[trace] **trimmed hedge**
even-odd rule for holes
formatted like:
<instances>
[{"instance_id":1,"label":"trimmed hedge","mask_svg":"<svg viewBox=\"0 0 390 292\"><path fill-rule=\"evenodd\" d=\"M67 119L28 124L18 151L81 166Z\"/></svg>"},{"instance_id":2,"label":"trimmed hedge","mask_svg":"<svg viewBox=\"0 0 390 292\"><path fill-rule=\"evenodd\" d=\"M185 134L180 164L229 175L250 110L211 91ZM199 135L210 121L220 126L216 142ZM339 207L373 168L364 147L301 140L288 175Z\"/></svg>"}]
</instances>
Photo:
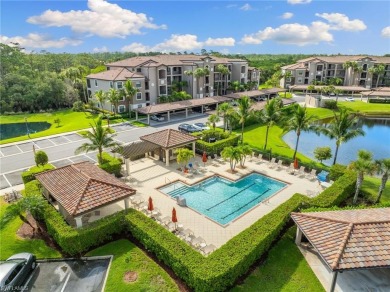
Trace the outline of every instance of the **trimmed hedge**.
<instances>
[{"instance_id":1,"label":"trimmed hedge","mask_svg":"<svg viewBox=\"0 0 390 292\"><path fill-rule=\"evenodd\" d=\"M347 169L348 168L344 165L340 164L335 164L331 166L329 170L329 180L331 180L336 181L339 177L343 176Z\"/></svg>"},{"instance_id":2,"label":"trimmed hedge","mask_svg":"<svg viewBox=\"0 0 390 292\"><path fill-rule=\"evenodd\" d=\"M226 147L232 146L236 146L237 145L240 138L240 136L235 134L231 134L228 138L221 140L219 140L213 143L209 143L205 141L201 140L197 140L196 143L196 150L200 151L201 152L205 151L208 154L214 154L219 153Z\"/></svg>"},{"instance_id":3,"label":"trimmed hedge","mask_svg":"<svg viewBox=\"0 0 390 292\"><path fill-rule=\"evenodd\" d=\"M371 98L367 101L370 103L375 103L386 104L390 103L390 99L388 98L383 99L381 98Z\"/></svg>"},{"instance_id":4,"label":"trimmed hedge","mask_svg":"<svg viewBox=\"0 0 390 292\"><path fill-rule=\"evenodd\" d=\"M116 158L105 152L103 152L102 155L102 164L99 165L100 168L111 174L115 174L116 177L120 177L121 175L121 167L122 161L120 158Z\"/></svg>"},{"instance_id":5,"label":"trimmed hedge","mask_svg":"<svg viewBox=\"0 0 390 292\"><path fill-rule=\"evenodd\" d=\"M31 181L35 180L35 174L36 174L49 170L55 169L56 168L52 165L50 164L46 164L43 166L36 166L32 167L27 171L23 172L21 176L22 176L23 183L25 184Z\"/></svg>"}]
</instances>

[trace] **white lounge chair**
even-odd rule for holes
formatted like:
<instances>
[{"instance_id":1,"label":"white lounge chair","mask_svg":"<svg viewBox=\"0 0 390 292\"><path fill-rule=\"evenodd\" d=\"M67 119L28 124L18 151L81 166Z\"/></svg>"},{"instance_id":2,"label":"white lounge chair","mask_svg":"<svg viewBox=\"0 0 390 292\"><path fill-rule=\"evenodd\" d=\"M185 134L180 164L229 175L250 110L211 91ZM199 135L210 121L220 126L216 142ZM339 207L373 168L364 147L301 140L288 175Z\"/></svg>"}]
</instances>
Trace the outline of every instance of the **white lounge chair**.
<instances>
[{"instance_id":1,"label":"white lounge chair","mask_svg":"<svg viewBox=\"0 0 390 292\"><path fill-rule=\"evenodd\" d=\"M298 176L302 177L305 176L306 172L305 174L305 167L303 166L302 165L298 171Z\"/></svg>"},{"instance_id":2,"label":"white lounge chair","mask_svg":"<svg viewBox=\"0 0 390 292\"><path fill-rule=\"evenodd\" d=\"M289 167L286 168L287 172L290 174L294 175L295 173L294 163L290 163Z\"/></svg>"},{"instance_id":3,"label":"white lounge chair","mask_svg":"<svg viewBox=\"0 0 390 292\"><path fill-rule=\"evenodd\" d=\"M276 165L276 158L272 158L270 162L268 164L269 169L270 168L274 168Z\"/></svg>"},{"instance_id":4,"label":"white lounge chair","mask_svg":"<svg viewBox=\"0 0 390 292\"><path fill-rule=\"evenodd\" d=\"M262 153L258 153L260 154L256 157L258 162L259 163L263 163L263 159L261 158L263 158L263 154Z\"/></svg>"},{"instance_id":5,"label":"white lounge chair","mask_svg":"<svg viewBox=\"0 0 390 292\"><path fill-rule=\"evenodd\" d=\"M316 174L317 170L316 169L312 169L310 173L306 175L306 179L307 178L310 180L315 180L317 178Z\"/></svg>"},{"instance_id":6,"label":"white lounge chair","mask_svg":"<svg viewBox=\"0 0 390 292\"><path fill-rule=\"evenodd\" d=\"M283 165L283 161L282 160L278 160L277 167L276 165L276 170L281 170L284 166Z\"/></svg>"},{"instance_id":7,"label":"white lounge chair","mask_svg":"<svg viewBox=\"0 0 390 292\"><path fill-rule=\"evenodd\" d=\"M213 244L209 244L211 245L208 245L201 249L201 251L204 255L208 255L212 252L216 250L216 248Z\"/></svg>"}]
</instances>

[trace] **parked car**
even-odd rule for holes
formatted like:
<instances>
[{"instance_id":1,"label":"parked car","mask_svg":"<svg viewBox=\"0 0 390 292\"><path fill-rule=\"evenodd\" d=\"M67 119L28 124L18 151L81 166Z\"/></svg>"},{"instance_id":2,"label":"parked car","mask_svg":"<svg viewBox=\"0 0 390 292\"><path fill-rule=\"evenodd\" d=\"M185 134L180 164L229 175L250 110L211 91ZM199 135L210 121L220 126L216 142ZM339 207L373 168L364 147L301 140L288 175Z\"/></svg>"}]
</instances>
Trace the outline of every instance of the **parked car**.
<instances>
[{"instance_id":1,"label":"parked car","mask_svg":"<svg viewBox=\"0 0 390 292\"><path fill-rule=\"evenodd\" d=\"M161 115L152 115L150 118L155 121L156 121L160 122L165 120L163 116Z\"/></svg>"},{"instance_id":2,"label":"parked car","mask_svg":"<svg viewBox=\"0 0 390 292\"><path fill-rule=\"evenodd\" d=\"M198 122L200 123L196 123L192 125L192 126L196 128L200 131L209 130L210 128L204 123Z\"/></svg>"},{"instance_id":3,"label":"parked car","mask_svg":"<svg viewBox=\"0 0 390 292\"><path fill-rule=\"evenodd\" d=\"M353 102L355 101L355 99L351 97L348 97L344 99L346 100L344 101Z\"/></svg>"},{"instance_id":4,"label":"parked car","mask_svg":"<svg viewBox=\"0 0 390 292\"><path fill-rule=\"evenodd\" d=\"M12 256L5 261L0 264L0 291L13 291L14 289L23 290L19 288L24 286L25 282L32 272L36 267L36 258L34 254L28 253L20 253Z\"/></svg>"},{"instance_id":5,"label":"parked car","mask_svg":"<svg viewBox=\"0 0 390 292\"><path fill-rule=\"evenodd\" d=\"M201 131L197 128L196 128L192 125L185 123L184 124L180 124L178 127L178 130L182 132L191 133L197 132Z\"/></svg>"}]
</instances>

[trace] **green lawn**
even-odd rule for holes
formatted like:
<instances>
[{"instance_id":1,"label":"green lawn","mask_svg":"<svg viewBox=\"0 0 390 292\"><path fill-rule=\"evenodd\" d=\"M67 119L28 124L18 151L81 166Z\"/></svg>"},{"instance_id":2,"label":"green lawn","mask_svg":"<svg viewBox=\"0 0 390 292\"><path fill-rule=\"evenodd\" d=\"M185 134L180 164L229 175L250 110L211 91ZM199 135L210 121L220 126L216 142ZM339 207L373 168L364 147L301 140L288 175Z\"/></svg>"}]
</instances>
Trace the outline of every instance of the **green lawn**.
<instances>
[{"instance_id":1,"label":"green lawn","mask_svg":"<svg viewBox=\"0 0 390 292\"><path fill-rule=\"evenodd\" d=\"M65 110L49 113L39 113L20 115L4 115L0 116L0 124L17 123L23 123L25 122L24 118L27 117L27 122L47 122L51 124L50 128L44 131L39 132L31 134L30 135L31 138L35 138L42 137L50 135L79 130L82 129L89 128L91 122L93 125L93 121L99 116L96 114L92 114L88 112L75 112L70 109ZM21 141L29 139L27 135L17 137L3 140L0 141L0 144L4 144L14 142ZM124 121L118 118L117 120L111 120L109 124L112 124ZM60 126L58 128L54 120L58 118L61 120ZM105 119L102 124L107 124Z\"/></svg>"},{"instance_id":2,"label":"green lawn","mask_svg":"<svg viewBox=\"0 0 390 292\"><path fill-rule=\"evenodd\" d=\"M312 115L314 115L319 119L323 119L331 117L334 117L333 111L329 109L323 108L307 108L308 113Z\"/></svg>"},{"instance_id":3,"label":"green lawn","mask_svg":"<svg viewBox=\"0 0 390 292\"><path fill-rule=\"evenodd\" d=\"M368 195L373 201L377 198L379 187L381 183L381 179L380 178L365 176L364 179L362 187L362 191ZM380 201L382 203L390 203L390 181L388 181L385 188Z\"/></svg>"},{"instance_id":4,"label":"green lawn","mask_svg":"<svg viewBox=\"0 0 390 292\"><path fill-rule=\"evenodd\" d=\"M235 292L242 291L297 291L309 291L313 292L318 291L325 291L294 242L295 232L295 228L290 228L286 234L281 239L270 251L265 261L265 263L255 269L245 280L243 284L237 286L231 290Z\"/></svg>"},{"instance_id":5,"label":"green lawn","mask_svg":"<svg viewBox=\"0 0 390 292\"><path fill-rule=\"evenodd\" d=\"M362 112L369 114L382 114L389 115L390 113L390 104L382 104L368 103L356 100L355 102L349 102L341 101L337 104L341 107L345 107L357 112Z\"/></svg>"},{"instance_id":6,"label":"green lawn","mask_svg":"<svg viewBox=\"0 0 390 292\"><path fill-rule=\"evenodd\" d=\"M39 240L35 239L34 240L24 239L20 238L16 233L18 229L19 229L23 222L19 218L15 218L5 226L1 226L0 231L0 260L4 260L16 253L24 252L28 252L32 253L36 255L38 259L49 258L57 258L61 256L58 252L47 246L43 240ZM0 200L0 216L2 216L7 208L8 204L1 199Z\"/></svg>"},{"instance_id":7,"label":"green lawn","mask_svg":"<svg viewBox=\"0 0 390 292\"><path fill-rule=\"evenodd\" d=\"M122 239L110 243L96 249L88 253L87 256L94 256L113 255L114 257L110 269L105 291L116 291L180 291L176 284L168 274L156 263L147 256L141 250L128 240ZM123 280L124 273L128 271L133 271L138 273L138 280L132 283L125 283Z\"/></svg>"},{"instance_id":8,"label":"green lawn","mask_svg":"<svg viewBox=\"0 0 390 292\"><path fill-rule=\"evenodd\" d=\"M148 125L142 122L138 121L132 121L131 124L132 125L136 127L148 127Z\"/></svg>"}]
</instances>

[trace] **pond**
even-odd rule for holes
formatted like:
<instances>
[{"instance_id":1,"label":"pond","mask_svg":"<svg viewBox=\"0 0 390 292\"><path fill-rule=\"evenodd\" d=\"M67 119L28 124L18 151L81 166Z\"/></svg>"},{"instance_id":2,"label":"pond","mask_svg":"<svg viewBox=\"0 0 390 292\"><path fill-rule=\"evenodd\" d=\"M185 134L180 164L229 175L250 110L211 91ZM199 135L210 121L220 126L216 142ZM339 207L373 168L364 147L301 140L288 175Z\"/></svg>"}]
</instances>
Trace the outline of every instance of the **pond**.
<instances>
[{"instance_id":1,"label":"pond","mask_svg":"<svg viewBox=\"0 0 390 292\"><path fill-rule=\"evenodd\" d=\"M390 158L390 118L360 118L358 123L362 128L365 133L365 136L360 136L340 145L337 159L337 163L348 165L352 161L356 160L357 156L358 150L364 149L373 153L374 159ZM335 151L335 141L323 135L318 135L312 132L302 132L300 138L298 151L306 156L315 160L313 152L316 147L321 147L330 146L334 155ZM296 137L295 132L289 132L282 138L291 148L295 149ZM332 165L333 161L333 158L322 162L327 165Z\"/></svg>"},{"instance_id":2,"label":"pond","mask_svg":"<svg viewBox=\"0 0 390 292\"><path fill-rule=\"evenodd\" d=\"M0 140L4 140L6 139L27 135L28 130L30 134L38 132L43 131L50 128L51 124L47 122L28 122L27 125L23 122L24 123L17 123L1 124L0 127Z\"/></svg>"}]
</instances>

